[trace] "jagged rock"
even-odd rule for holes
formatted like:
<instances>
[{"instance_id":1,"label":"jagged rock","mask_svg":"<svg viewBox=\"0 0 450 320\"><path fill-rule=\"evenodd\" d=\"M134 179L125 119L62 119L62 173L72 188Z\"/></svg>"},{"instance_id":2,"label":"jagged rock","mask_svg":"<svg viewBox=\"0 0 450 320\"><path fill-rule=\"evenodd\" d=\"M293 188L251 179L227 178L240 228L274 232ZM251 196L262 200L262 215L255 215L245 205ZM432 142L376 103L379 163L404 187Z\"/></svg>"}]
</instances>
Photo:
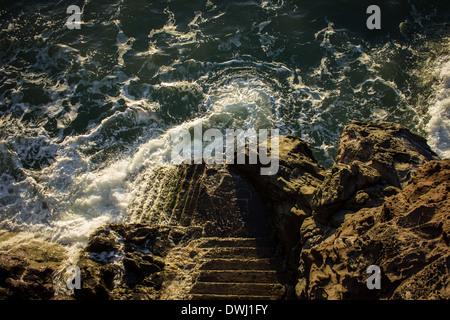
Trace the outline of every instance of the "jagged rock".
<instances>
[{"instance_id":1,"label":"jagged rock","mask_svg":"<svg viewBox=\"0 0 450 320\"><path fill-rule=\"evenodd\" d=\"M80 299L158 299L163 281L170 281L170 273L164 272L165 264L165 258L168 252L177 245L185 243L200 236L201 229L193 227L152 227L142 224L112 224L99 229L91 237L88 245L81 256L78 265L81 270L81 289L75 291L75 298Z\"/></svg>"},{"instance_id":2,"label":"jagged rock","mask_svg":"<svg viewBox=\"0 0 450 320\"><path fill-rule=\"evenodd\" d=\"M100 253L101 252L118 251L118 246L116 242L117 240L113 232L109 229L104 229L99 232L91 237L85 251Z\"/></svg>"},{"instance_id":3,"label":"jagged rock","mask_svg":"<svg viewBox=\"0 0 450 320\"><path fill-rule=\"evenodd\" d=\"M300 276L296 289L298 297L309 299L354 299L367 298L390 299L450 299L450 293L450 250L449 245L450 223L450 160L430 161L420 167L402 191L389 197L381 207L365 208L354 214L346 215L344 223L331 235L312 246L304 246L301 255L299 272ZM366 284L369 275L365 272L370 265L378 265L381 269L381 290L369 290ZM308 241L315 235L308 235L314 227L302 226L302 237Z\"/></svg>"},{"instance_id":4,"label":"jagged rock","mask_svg":"<svg viewBox=\"0 0 450 320\"><path fill-rule=\"evenodd\" d=\"M263 199L267 212L270 228L285 248L287 261L294 269L298 262L298 243L300 239L299 229L305 218L311 216L311 205L315 191L321 184L327 171L315 160L309 145L296 136L295 135L279 136L279 165L278 172L274 175L260 175L261 164L251 165L247 164L231 166L232 168L246 176L253 184ZM271 146L270 137L266 145Z\"/></svg>"},{"instance_id":5,"label":"jagged rock","mask_svg":"<svg viewBox=\"0 0 450 320\"><path fill-rule=\"evenodd\" d=\"M279 136L279 165L278 172L274 175L260 175L261 164L252 165L248 164L240 165L234 165L233 168L246 175L258 188L259 192L273 201L280 202L300 202L306 206L310 206L315 188L319 186L324 178L325 173L325 169L316 162L309 145L296 136L290 135L285 136ZM271 146L270 137L269 139L267 145Z\"/></svg>"},{"instance_id":6,"label":"jagged rock","mask_svg":"<svg viewBox=\"0 0 450 320\"><path fill-rule=\"evenodd\" d=\"M36 239L31 235L24 232L10 232L2 230L0 233L0 299L50 299L54 296L56 289L54 281L54 277L61 267L67 258L65 248L60 245L42 240Z\"/></svg>"},{"instance_id":7,"label":"jagged rock","mask_svg":"<svg viewBox=\"0 0 450 320\"><path fill-rule=\"evenodd\" d=\"M357 211L362 208L379 206L384 202L385 194L384 190L389 193L388 187L403 188L410 178L410 173L415 169L428 161L438 159L437 155L430 149L425 140L397 124L386 122L379 122L363 123L355 121L345 127L341 136L334 166L326 177L323 183L315 192L312 202L313 214L315 218L323 223L327 223L334 214L341 209L347 209Z\"/></svg>"},{"instance_id":8,"label":"jagged rock","mask_svg":"<svg viewBox=\"0 0 450 320\"><path fill-rule=\"evenodd\" d=\"M426 162L432 160L437 160L438 156L431 150L424 138L414 134L400 125L395 123L381 121L365 123L354 121L345 127L341 135L335 163L350 164L354 161L358 160L377 170L384 179L390 184L399 188L405 186L410 178L410 173L416 168Z\"/></svg>"}]
</instances>

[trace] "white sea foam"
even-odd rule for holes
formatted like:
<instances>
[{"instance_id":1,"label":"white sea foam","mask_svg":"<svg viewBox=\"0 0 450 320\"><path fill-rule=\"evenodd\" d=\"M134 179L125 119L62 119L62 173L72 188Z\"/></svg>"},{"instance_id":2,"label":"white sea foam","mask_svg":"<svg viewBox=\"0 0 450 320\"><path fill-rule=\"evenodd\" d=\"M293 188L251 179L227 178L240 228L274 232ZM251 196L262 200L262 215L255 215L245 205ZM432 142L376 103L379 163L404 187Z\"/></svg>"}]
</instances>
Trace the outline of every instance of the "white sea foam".
<instances>
[{"instance_id":1,"label":"white sea foam","mask_svg":"<svg viewBox=\"0 0 450 320\"><path fill-rule=\"evenodd\" d=\"M117 112L107 118L85 135L71 136L60 144L54 143L43 128L27 129L28 138L18 136L19 131L12 133L7 139L0 142L0 153L3 169L0 176L0 209L2 213L2 225L14 230L26 230L37 233L47 239L68 245L74 253L85 244L89 235L97 228L108 223L121 221L129 202L129 189L128 180L130 158L123 157L100 166L93 165L90 160L91 156L84 153L84 149L101 144L97 147L102 150L118 143L112 139L107 139L108 127L120 123L121 119L128 119L127 125L146 126L150 131L157 118L154 112L154 105L134 100L124 112ZM38 151L32 160L51 158L51 163L40 170L27 169L22 166L23 157L34 149ZM16 128L20 128L20 122L7 123L8 119L4 117L2 125L9 128L15 123ZM117 126L118 131L123 130Z\"/></svg>"},{"instance_id":2,"label":"white sea foam","mask_svg":"<svg viewBox=\"0 0 450 320\"><path fill-rule=\"evenodd\" d=\"M440 58L435 69L437 75L439 79L439 83L435 89L436 91L434 100L429 107L429 112L431 118L427 125L427 129L429 134L428 142L432 149L442 158L450 159L450 55L447 55Z\"/></svg>"}]
</instances>

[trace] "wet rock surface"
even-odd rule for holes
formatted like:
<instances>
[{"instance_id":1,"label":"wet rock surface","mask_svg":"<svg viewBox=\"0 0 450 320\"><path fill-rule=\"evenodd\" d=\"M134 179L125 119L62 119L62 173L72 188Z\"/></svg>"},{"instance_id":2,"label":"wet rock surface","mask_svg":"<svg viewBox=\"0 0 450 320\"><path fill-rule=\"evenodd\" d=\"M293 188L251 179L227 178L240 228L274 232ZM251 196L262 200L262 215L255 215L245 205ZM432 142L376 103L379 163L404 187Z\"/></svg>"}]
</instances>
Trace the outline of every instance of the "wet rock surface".
<instances>
[{"instance_id":1,"label":"wet rock surface","mask_svg":"<svg viewBox=\"0 0 450 320\"><path fill-rule=\"evenodd\" d=\"M176 167L161 168L151 172L149 176L143 175L144 182L140 194L142 198L138 197L131 213L129 221L143 223L149 225L166 225L201 226L205 236L259 236L267 234L265 218L265 210L261 199L254 186L242 175L225 165L215 164L208 165L204 164L180 165ZM147 194L158 193L154 198L148 198Z\"/></svg>"},{"instance_id":2,"label":"wet rock surface","mask_svg":"<svg viewBox=\"0 0 450 320\"><path fill-rule=\"evenodd\" d=\"M55 296L56 288L55 277L62 267L67 256L65 248L60 245L37 239L32 235L25 232L10 232L2 230L0 233L0 299L51 299Z\"/></svg>"}]
</instances>

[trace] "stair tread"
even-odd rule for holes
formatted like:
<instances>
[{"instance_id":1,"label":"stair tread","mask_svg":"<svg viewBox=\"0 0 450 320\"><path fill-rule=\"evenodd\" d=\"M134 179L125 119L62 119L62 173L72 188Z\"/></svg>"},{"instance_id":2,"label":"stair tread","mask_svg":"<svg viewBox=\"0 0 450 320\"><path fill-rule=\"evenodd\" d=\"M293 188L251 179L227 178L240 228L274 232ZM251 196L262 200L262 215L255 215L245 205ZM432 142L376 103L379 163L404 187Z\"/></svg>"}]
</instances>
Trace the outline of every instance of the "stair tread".
<instances>
[{"instance_id":1,"label":"stair tread","mask_svg":"<svg viewBox=\"0 0 450 320\"><path fill-rule=\"evenodd\" d=\"M279 280L278 276L278 272L274 270L203 270L196 281L203 282L250 282L254 283L258 282L263 283L275 283Z\"/></svg>"},{"instance_id":2,"label":"stair tread","mask_svg":"<svg viewBox=\"0 0 450 320\"><path fill-rule=\"evenodd\" d=\"M200 270L271 270L275 269L273 263L267 258L257 258L253 259L218 259L208 260L204 262L200 268Z\"/></svg>"},{"instance_id":3,"label":"stair tread","mask_svg":"<svg viewBox=\"0 0 450 320\"><path fill-rule=\"evenodd\" d=\"M190 293L195 294L225 294L244 295L259 295L276 296L280 297L284 294L285 290L284 286L278 283L272 283L268 284L264 283L233 283L211 282L197 282L192 288Z\"/></svg>"},{"instance_id":4,"label":"stair tread","mask_svg":"<svg viewBox=\"0 0 450 320\"><path fill-rule=\"evenodd\" d=\"M273 241L266 237L257 237L243 237L229 238L211 237L198 239L195 246L200 251L199 272L189 294L191 299L197 300L206 299L238 300L243 299L249 300L256 299L260 300L267 299L274 300L283 298L286 292L286 287L282 284L286 282L286 276L281 270L281 261L274 259L276 253Z\"/></svg>"},{"instance_id":5,"label":"stair tread","mask_svg":"<svg viewBox=\"0 0 450 320\"><path fill-rule=\"evenodd\" d=\"M204 258L236 258L234 259L241 258L270 258L273 254L273 249L269 247L216 247L212 249L204 255Z\"/></svg>"},{"instance_id":6,"label":"stair tread","mask_svg":"<svg viewBox=\"0 0 450 320\"><path fill-rule=\"evenodd\" d=\"M199 246L200 248L221 247L235 247L244 246L244 247L248 246L253 247L268 246L272 246L273 244L272 240L265 238L224 238L212 237L210 238L202 238L202 242Z\"/></svg>"}]
</instances>

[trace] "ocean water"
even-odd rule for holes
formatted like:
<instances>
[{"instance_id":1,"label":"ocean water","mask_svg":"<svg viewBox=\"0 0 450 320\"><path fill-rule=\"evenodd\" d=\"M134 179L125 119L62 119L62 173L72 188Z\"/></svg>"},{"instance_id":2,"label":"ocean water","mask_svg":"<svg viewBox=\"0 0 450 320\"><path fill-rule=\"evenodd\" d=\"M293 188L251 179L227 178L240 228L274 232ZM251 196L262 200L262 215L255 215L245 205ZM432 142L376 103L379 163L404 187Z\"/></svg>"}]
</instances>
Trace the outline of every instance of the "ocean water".
<instances>
[{"instance_id":1,"label":"ocean water","mask_svg":"<svg viewBox=\"0 0 450 320\"><path fill-rule=\"evenodd\" d=\"M132 0L110 1L1 1L0 25L0 226L13 230L26 230L68 246L75 253L84 246L90 233L105 223L126 221L134 198L140 196L138 182L150 169L168 164L172 145L170 134L202 122L205 128L279 129L281 134L294 134L309 142L318 161L326 167L332 166L340 133L345 125L353 120L383 120L396 122L427 138L432 149L444 158L450 157L450 88L449 1L414 0L368 1L240 1L194 0L154 1ZM369 30L366 26L367 6L377 3L381 11L381 30ZM70 15L65 12L69 5L78 5L82 12L80 29L69 29L65 24Z\"/></svg>"}]
</instances>

